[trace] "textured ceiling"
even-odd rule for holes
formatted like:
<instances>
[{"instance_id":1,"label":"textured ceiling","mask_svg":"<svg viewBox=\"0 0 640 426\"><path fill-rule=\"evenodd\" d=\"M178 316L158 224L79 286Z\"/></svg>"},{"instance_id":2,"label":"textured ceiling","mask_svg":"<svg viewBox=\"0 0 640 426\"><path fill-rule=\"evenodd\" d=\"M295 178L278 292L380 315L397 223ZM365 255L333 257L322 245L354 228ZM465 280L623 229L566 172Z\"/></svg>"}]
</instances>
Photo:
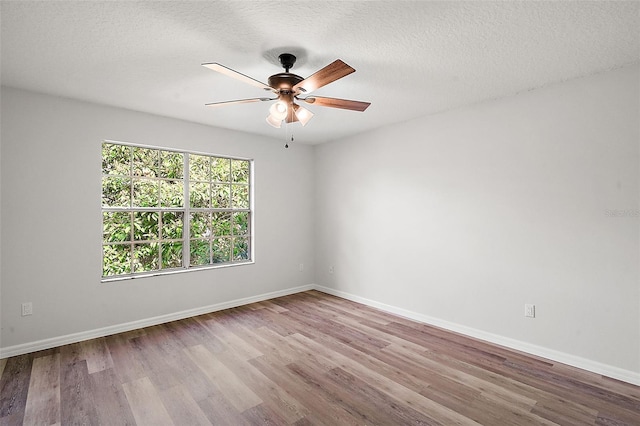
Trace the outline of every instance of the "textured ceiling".
<instances>
[{"instance_id":1,"label":"textured ceiling","mask_svg":"<svg viewBox=\"0 0 640 426\"><path fill-rule=\"evenodd\" d=\"M271 128L265 121L268 103L241 104L212 109L203 106L209 102L265 96L263 91L200 66L204 62L218 62L261 81L282 70L276 56L284 51L296 54L299 60L291 71L305 77L338 58L357 69L355 73L313 92L317 95L373 102L365 113L306 105L316 114L304 129L299 123L288 125L297 142L315 144L379 127L489 99L493 99L638 62L640 54L640 3L636 1L552 1L548 2L364 1L286 1L131 2L1 1L1 78L4 85L106 104L285 139L285 130Z\"/></svg>"}]
</instances>

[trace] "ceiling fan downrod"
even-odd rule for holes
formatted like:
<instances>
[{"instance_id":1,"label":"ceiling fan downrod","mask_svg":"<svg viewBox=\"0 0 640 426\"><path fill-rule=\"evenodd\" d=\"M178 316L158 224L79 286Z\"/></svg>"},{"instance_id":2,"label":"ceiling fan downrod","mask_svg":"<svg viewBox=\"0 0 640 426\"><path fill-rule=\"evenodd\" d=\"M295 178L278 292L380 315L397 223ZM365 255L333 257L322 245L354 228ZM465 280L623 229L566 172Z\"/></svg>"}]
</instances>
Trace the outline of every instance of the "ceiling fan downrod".
<instances>
[{"instance_id":1,"label":"ceiling fan downrod","mask_svg":"<svg viewBox=\"0 0 640 426\"><path fill-rule=\"evenodd\" d=\"M289 104L293 103L293 97L295 94L293 89L295 85L303 81L303 77L297 75L289 72L289 71L293 66L296 61L295 55L288 53L284 53L279 55L280 62L285 70L285 73L274 74L268 78L268 85L279 95L280 99Z\"/></svg>"},{"instance_id":2,"label":"ceiling fan downrod","mask_svg":"<svg viewBox=\"0 0 640 426\"><path fill-rule=\"evenodd\" d=\"M285 70L286 73L289 73L289 70L292 68L296 61L296 56L292 54L288 53L284 53L279 55L279 59L281 64Z\"/></svg>"}]
</instances>

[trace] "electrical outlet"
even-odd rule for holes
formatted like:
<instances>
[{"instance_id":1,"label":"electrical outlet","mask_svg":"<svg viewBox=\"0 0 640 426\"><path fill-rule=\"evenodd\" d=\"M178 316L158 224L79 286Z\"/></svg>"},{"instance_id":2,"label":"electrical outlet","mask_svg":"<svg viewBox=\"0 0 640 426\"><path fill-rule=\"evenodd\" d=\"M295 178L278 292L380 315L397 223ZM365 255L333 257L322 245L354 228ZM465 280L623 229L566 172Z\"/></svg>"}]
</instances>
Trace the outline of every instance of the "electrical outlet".
<instances>
[{"instance_id":1,"label":"electrical outlet","mask_svg":"<svg viewBox=\"0 0 640 426\"><path fill-rule=\"evenodd\" d=\"M22 316L26 316L34 314L33 313L33 309L32 304L31 302L27 302L22 304Z\"/></svg>"},{"instance_id":2,"label":"electrical outlet","mask_svg":"<svg viewBox=\"0 0 640 426\"><path fill-rule=\"evenodd\" d=\"M304 265L305 264L301 263L299 265L299 271L303 271L304 269Z\"/></svg>"},{"instance_id":3,"label":"electrical outlet","mask_svg":"<svg viewBox=\"0 0 640 426\"><path fill-rule=\"evenodd\" d=\"M333 274L334 272L334 266L329 266L329 274Z\"/></svg>"},{"instance_id":4,"label":"electrical outlet","mask_svg":"<svg viewBox=\"0 0 640 426\"><path fill-rule=\"evenodd\" d=\"M531 304L525 304L525 317L535 318L535 305Z\"/></svg>"}]
</instances>

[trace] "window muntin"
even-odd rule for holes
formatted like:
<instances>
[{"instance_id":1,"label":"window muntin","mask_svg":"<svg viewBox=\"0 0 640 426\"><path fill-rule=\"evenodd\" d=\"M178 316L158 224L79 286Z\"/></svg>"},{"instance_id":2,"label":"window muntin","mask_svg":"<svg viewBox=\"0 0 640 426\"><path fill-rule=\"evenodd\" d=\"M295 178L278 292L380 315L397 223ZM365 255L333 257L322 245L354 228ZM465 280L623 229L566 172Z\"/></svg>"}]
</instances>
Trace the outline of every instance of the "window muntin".
<instances>
[{"instance_id":1,"label":"window muntin","mask_svg":"<svg viewBox=\"0 0 640 426\"><path fill-rule=\"evenodd\" d=\"M103 279L115 278L198 267L244 263L251 262L251 202L250 198L251 164L249 160L137 146L104 141L102 148Z\"/></svg>"}]
</instances>

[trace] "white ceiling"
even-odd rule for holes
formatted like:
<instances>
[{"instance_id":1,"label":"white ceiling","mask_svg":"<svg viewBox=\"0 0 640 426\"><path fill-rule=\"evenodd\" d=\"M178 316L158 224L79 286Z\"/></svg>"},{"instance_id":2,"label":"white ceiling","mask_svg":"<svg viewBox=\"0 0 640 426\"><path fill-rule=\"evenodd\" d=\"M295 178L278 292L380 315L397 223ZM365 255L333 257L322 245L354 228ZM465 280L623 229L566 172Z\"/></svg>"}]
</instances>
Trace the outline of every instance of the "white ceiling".
<instances>
[{"instance_id":1,"label":"white ceiling","mask_svg":"<svg viewBox=\"0 0 640 426\"><path fill-rule=\"evenodd\" d=\"M269 75L281 72L277 54L290 51L299 57L291 72L306 77L339 57L357 71L313 93L319 95L373 102L365 113L305 105L316 114L304 129L297 123L288 126L298 142L313 144L333 140L379 127L489 99L502 97L569 79L640 62L640 3L636 1L463 2L449 1L335 1L207 1L133 2L1 1L1 80L4 85L121 107L284 139L286 130L271 128L266 122L268 103L241 104L212 109L203 106L209 102L265 96L262 90L200 66L205 62L218 62L265 83Z\"/></svg>"}]
</instances>

